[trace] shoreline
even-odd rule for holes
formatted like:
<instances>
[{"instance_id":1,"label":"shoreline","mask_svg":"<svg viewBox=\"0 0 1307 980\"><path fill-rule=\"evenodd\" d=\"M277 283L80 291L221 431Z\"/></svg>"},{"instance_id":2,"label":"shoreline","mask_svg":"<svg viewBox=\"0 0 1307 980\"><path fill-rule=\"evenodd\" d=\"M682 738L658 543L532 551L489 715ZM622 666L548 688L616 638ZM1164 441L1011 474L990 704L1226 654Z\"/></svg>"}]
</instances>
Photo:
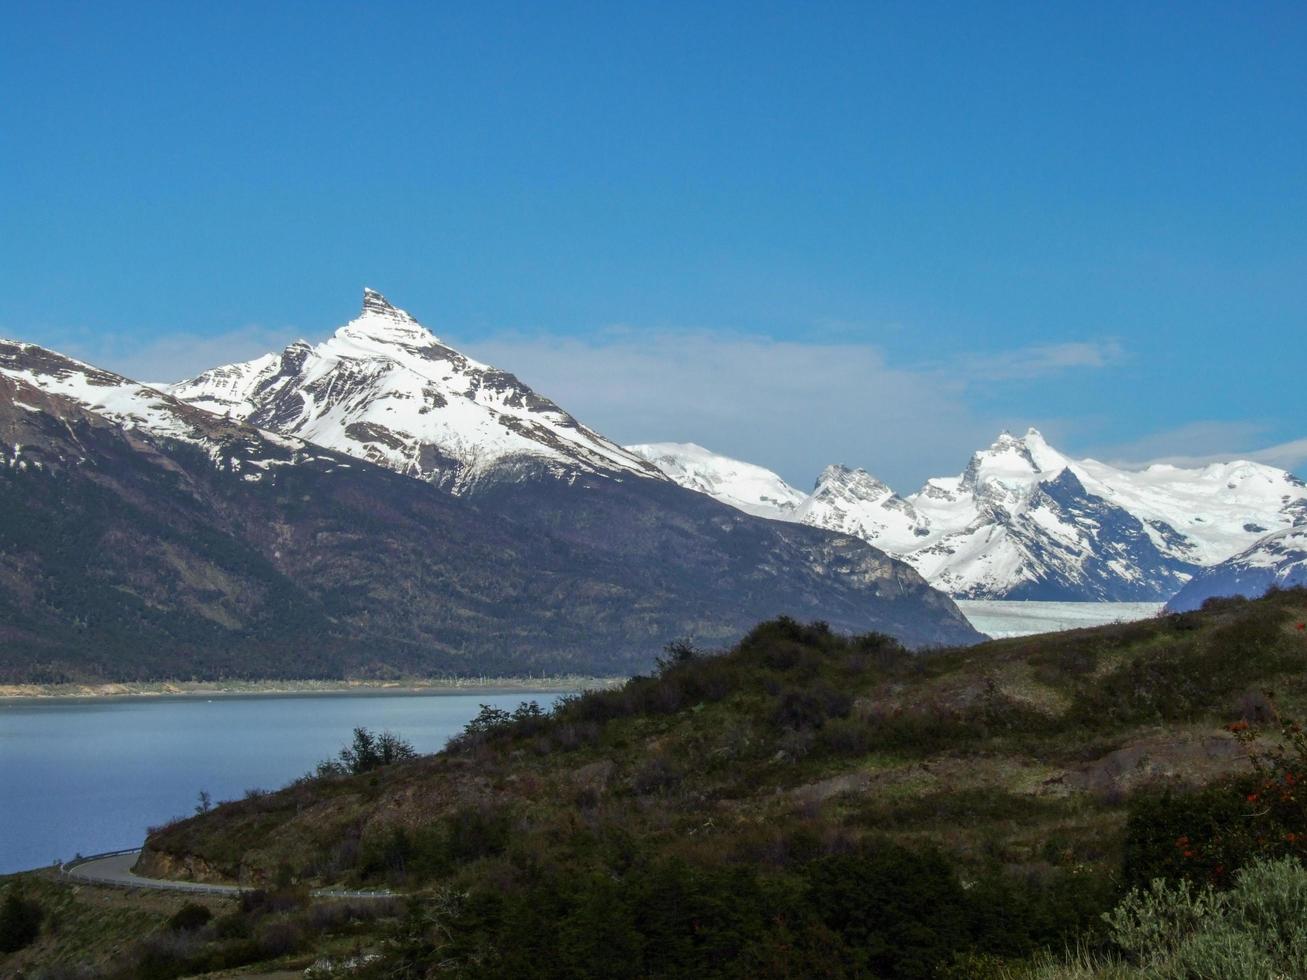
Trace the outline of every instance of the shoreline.
<instances>
[{"instance_id":1,"label":"shoreline","mask_svg":"<svg viewBox=\"0 0 1307 980\"><path fill-rule=\"evenodd\" d=\"M521 693L553 694L616 687L626 680L620 677L557 676L548 677L411 678L400 681L307 680L148 682L114 682L78 684L0 684L0 706L53 702L93 702L111 700L176 700L257 697L369 696L425 696Z\"/></svg>"}]
</instances>

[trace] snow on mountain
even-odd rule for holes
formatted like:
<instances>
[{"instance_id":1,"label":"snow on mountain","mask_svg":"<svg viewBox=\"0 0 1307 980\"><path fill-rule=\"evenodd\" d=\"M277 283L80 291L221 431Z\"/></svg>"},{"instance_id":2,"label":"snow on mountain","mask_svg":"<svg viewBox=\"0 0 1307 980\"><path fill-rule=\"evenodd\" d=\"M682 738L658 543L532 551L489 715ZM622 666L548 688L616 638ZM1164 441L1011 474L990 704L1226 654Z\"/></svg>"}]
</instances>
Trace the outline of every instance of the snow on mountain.
<instances>
[{"instance_id":1,"label":"snow on mountain","mask_svg":"<svg viewBox=\"0 0 1307 980\"><path fill-rule=\"evenodd\" d=\"M807 499L807 495L789 485L775 473L765 468L713 453L693 443L654 443L626 446L627 450L647 460L667 476L682 486L704 493L747 513L765 518L793 520L796 511Z\"/></svg>"},{"instance_id":2,"label":"snow on mountain","mask_svg":"<svg viewBox=\"0 0 1307 980\"><path fill-rule=\"evenodd\" d=\"M852 534L905 561L935 586L958 597L1117 601L1164 600L1201 568L1218 564L1270 534L1307 522L1307 486L1283 470L1242 460L1194 468L1159 465L1131 471L1090 459L1074 460L1057 451L1033 428L1020 437L1006 433L973 456L959 476L929 479L918 492L903 496L864 470L830 465L806 495L769 470L713 453L695 444L658 443L622 448L596 433L508 373L466 358L373 290L365 290L361 314L319 345L298 341L279 353L215 369L160 391L31 345L0 343L0 373L42 391L65 397L124 426L201 445L219 462L226 437L209 413L265 429L260 441L283 440L277 452L306 453L306 443L337 450L458 492L522 484L539 475L570 482L590 474L680 484L750 514Z\"/></svg>"},{"instance_id":3,"label":"snow on mountain","mask_svg":"<svg viewBox=\"0 0 1307 980\"><path fill-rule=\"evenodd\" d=\"M486 479L510 480L541 473L567 479L583 472L662 479L660 471L640 456L610 442L507 373L475 361L449 347L406 312L391 305L380 293L366 288L361 314L319 345L297 340L282 352L215 369L169 387L170 393L193 405L342 451L461 492Z\"/></svg>"},{"instance_id":4,"label":"snow on mountain","mask_svg":"<svg viewBox=\"0 0 1307 980\"><path fill-rule=\"evenodd\" d=\"M929 534L927 521L910 502L900 497L887 485L863 470L832 464L820 474L813 489L797 510L797 519L810 525L824 527L855 535L865 540L882 542L879 546L888 551L911 552Z\"/></svg>"},{"instance_id":5,"label":"snow on mountain","mask_svg":"<svg viewBox=\"0 0 1307 980\"><path fill-rule=\"evenodd\" d=\"M1216 596L1242 595L1251 598L1261 596L1272 586L1283 587L1307 585L1307 523L1267 535L1245 550L1216 565L1202 570L1169 601L1167 609L1174 612L1186 611L1199 608L1206 599Z\"/></svg>"},{"instance_id":6,"label":"snow on mountain","mask_svg":"<svg viewBox=\"0 0 1307 980\"><path fill-rule=\"evenodd\" d=\"M932 479L905 501L915 512L914 538L886 540L885 548L904 557L930 581L951 594L979 598L1096 599L1106 601L1131 601L1168 596L1186 579L1190 567L1183 559L1161 553L1149 528L1128 511L1090 489L1076 464L1047 444L1038 430L1031 429L1021 438L1004 432L989 448L975 453L960 477Z\"/></svg>"},{"instance_id":7,"label":"snow on mountain","mask_svg":"<svg viewBox=\"0 0 1307 980\"><path fill-rule=\"evenodd\" d=\"M977 598L1093 599L1103 601L1136 601L1168 598L1200 567L1218 563L1269 532L1307 519L1307 486L1287 472L1244 460L1191 469L1159 464L1135 472L1088 459L1075 461L1052 448L1035 428L1019 437L1005 432L988 448L975 453L960 476L929 479L914 495L902 496L865 471L834 465L823 471L806 500L771 515L857 535L916 567L931 583L953 595ZM757 499L748 484L689 480L685 474L746 465L733 461L715 462L711 454L696 446L693 463L679 457L671 443L655 462L670 478L737 506L740 498L756 506Z\"/></svg>"},{"instance_id":8,"label":"snow on mountain","mask_svg":"<svg viewBox=\"0 0 1307 980\"><path fill-rule=\"evenodd\" d=\"M202 433L195 425L189 410L162 392L33 344L0 340L0 374L43 391L69 398L84 407L107 417L126 428L140 428L156 434L191 442L203 441Z\"/></svg>"},{"instance_id":9,"label":"snow on mountain","mask_svg":"<svg viewBox=\"0 0 1307 980\"><path fill-rule=\"evenodd\" d=\"M236 473L246 482L257 482L273 468L312 462L325 465L326 471L345 464L300 440L246 426L196 408L160 390L36 345L0 339L0 376L13 384L14 405L63 419L66 405L76 406L74 413L90 412L129 432L134 430L199 447L216 467ZM12 466L26 454L24 445L9 446L0 440L0 455L7 453Z\"/></svg>"},{"instance_id":10,"label":"snow on mountain","mask_svg":"<svg viewBox=\"0 0 1307 980\"><path fill-rule=\"evenodd\" d=\"M1191 469L1159 463L1138 471L1115 468L1089 458L1072 464L1088 488L1130 511L1148 524L1161 549L1202 566L1215 564L1246 548L1267 533L1307 519L1307 485L1285 470L1240 459Z\"/></svg>"}]
</instances>

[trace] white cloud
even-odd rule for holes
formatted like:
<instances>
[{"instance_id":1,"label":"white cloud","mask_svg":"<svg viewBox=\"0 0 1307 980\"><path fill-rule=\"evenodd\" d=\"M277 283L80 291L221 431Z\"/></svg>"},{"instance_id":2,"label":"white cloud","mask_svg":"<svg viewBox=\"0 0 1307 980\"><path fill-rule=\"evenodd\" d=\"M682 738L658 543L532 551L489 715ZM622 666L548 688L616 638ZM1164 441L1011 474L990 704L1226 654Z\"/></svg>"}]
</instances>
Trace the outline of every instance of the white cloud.
<instances>
[{"instance_id":1,"label":"white cloud","mask_svg":"<svg viewBox=\"0 0 1307 980\"><path fill-rule=\"evenodd\" d=\"M225 333L206 335L178 333L144 342L122 335L100 335L70 339L57 347L63 352L96 365L144 382L170 382L190 377L212 367L250 359L272 351L280 350L299 336L292 328L271 328L250 324Z\"/></svg>"},{"instance_id":2,"label":"white cloud","mask_svg":"<svg viewBox=\"0 0 1307 980\"><path fill-rule=\"evenodd\" d=\"M1073 369L1098 368L1107 367L1123 359L1125 350L1115 341L1097 342L1071 342L1048 345L1034 345L992 355L974 355L968 358L970 373L988 380L1030 380Z\"/></svg>"},{"instance_id":3,"label":"white cloud","mask_svg":"<svg viewBox=\"0 0 1307 980\"><path fill-rule=\"evenodd\" d=\"M1253 422L1201 421L1153 434L1135 441L1110 447L1095 454L1117 465L1141 467L1154 463L1167 463L1180 466L1198 466L1237 459L1244 459L1295 471L1307 465L1307 437L1268 446L1264 445L1266 426Z\"/></svg>"},{"instance_id":4,"label":"white cloud","mask_svg":"<svg viewBox=\"0 0 1307 980\"><path fill-rule=\"evenodd\" d=\"M1301 471L1307 464L1307 438L1289 441L1254 451L1247 456L1254 461L1276 466L1293 471Z\"/></svg>"},{"instance_id":5,"label":"white cloud","mask_svg":"<svg viewBox=\"0 0 1307 980\"><path fill-rule=\"evenodd\" d=\"M837 462L864 466L903 491L915 490L925 476L958 472L973 448L990 443L1000 427L995 419L978 417L967 404L968 387L998 379L1028 379L1062 372L1102 367L1121 355L1116 345L1072 344L1032 347L998 354L961 356L951 361L907 367L892 365L878 348L864 344L815 344L706 331L613 329L585 338L506 334L463 345L472 356L507 368L590 425L621 442L694 441L722 453L772 468L797 486L807 488L826 464Z\"/></svg>"}]
</instances>

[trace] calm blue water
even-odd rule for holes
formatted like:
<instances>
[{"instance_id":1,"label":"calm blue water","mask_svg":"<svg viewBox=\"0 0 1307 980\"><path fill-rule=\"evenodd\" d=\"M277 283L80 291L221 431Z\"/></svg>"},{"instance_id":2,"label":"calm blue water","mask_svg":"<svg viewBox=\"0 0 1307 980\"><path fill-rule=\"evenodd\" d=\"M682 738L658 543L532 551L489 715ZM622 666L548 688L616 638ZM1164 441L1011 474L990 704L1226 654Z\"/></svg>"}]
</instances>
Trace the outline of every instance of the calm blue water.
<instances>
[{"instance_id":1,"label":"calm blue water","mask_svg":"<svg viewBox=\"0 0 1307 980\"><path fill-rule=\"evenodd\" d=\"M436 751L487 703L510 710L523 700L535 700L546 709L559 695L515 692L510 694L365 695L149 700L0 704L0 874L87 854L139 845L148 827L192 812L200 790L207 790L215 801L241 797L247 788L276 788L303 774L350 740L354 726L391 730L408 739L421 752Z\"/></svg>"}]
</instances>

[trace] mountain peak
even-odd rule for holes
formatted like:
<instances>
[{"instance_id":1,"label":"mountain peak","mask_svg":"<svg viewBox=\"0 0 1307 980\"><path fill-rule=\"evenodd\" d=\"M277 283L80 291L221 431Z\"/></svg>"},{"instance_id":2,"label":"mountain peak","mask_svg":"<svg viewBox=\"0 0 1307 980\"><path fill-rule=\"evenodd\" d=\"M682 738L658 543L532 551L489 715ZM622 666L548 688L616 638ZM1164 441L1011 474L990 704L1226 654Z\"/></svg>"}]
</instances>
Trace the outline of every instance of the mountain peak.
<instances>
[{"instance_id":1,"label":"mountain peak","mask_svg":"<svg viewBox=\"0 0 1307 980\"><path fill-rule=\"evenodd\" d=\"M1043 446L1048 446L1047 441L1039 429L1030 425L1023 434L1019 436L1007 429L1002 430L990 448L995 449L1013 446L1026 446L1030 447Z\"/></svg>"},{"instance_id":2,"label":"mountain peak","mask_svg":"<svg viewBox=\"0 0 1307 980\"><path fill-rule=\"evenodd\" d=\"M852 493L865 499L882 499L893 494L893 490L886 484L862 468L853 468L840 464L830 464L822 471L814 485L813 495L835 492Z\"/></svg>"},{"instance_id":3,"label":"mountain peak","mask_svg":"<svg viewBox=\"0 0 1307 980\"><path fill-rule=\"evenodd\" d=\"M417 325L416 319L404 310L398 308L389 302L382 293L364 286L364 294L359 319L364 320L375 318L389 320L408 325Z\"/></svg>"},{"instance_id":4,"label":"mountain peak","mask_svg":"<svg viewBox=\"0 0 1307 980\"><path fill-rule=\"evenodd\" d=\"M1021 488L1033 488L1034 484L1064 469L1070 460L1048 444L1038 429L1031 427L1020 437L1004 429L989 448L974 453L962 477L962 487L973 492L986 485L999 488L1003 494L1017 491Z\"/></svg>"},{"instance_id":5,"label":"mountain peak","mask_svg":"<svg viewBox=\"0 0 1307 980\"><path fill-rule=\"evenodd\" d=\"M438 343L438 339L408 312L393 305L379 291L364 287L362 307L359 316L340 329L337 333L357 341L372 341L388 346L394 344L424 346Z\"/></svg>"},{"instance_id":6,"label":"mountain peak","mask_svg":"<svg viewBox=\"0 0 1307 980\"><path fill-rule=\"evenodd\" d=\"M663 475L684 487L713 497L744 512L771 519L789 519L805 495L789 485L777 474L765 468L715 453L697 443L642 443L628 446L626 450L648 461Z\"/></svg>"},{"instance_id":7,"label":"mountain peak","mask_svg":"<svg viewBox=\"0 0 1307 980\"><path fill-rule=\"evenodd\" d=\"M509 374L480 363L447 346L410 315L373 288L365 288L361 312L319 344L292 343L280 353L220 369L168 388L180 397L286 435L294 435L463 493L482 481L542 477L571 479L582 473L625 479L629 474L661 481L665 479L653 465L603 438Z\"/></svg>"},{"instance_id":8,"label":"mountain peak","mask_svg":"<svg viewBox=\"0 0 1307 980\"><path fill-rule=\"evenodd\" d=\"M368 287L364 287L361 315L374 314L388 316L396 316L402 313L395 307L379 292Z\"/></svg>"}]
</instances>

